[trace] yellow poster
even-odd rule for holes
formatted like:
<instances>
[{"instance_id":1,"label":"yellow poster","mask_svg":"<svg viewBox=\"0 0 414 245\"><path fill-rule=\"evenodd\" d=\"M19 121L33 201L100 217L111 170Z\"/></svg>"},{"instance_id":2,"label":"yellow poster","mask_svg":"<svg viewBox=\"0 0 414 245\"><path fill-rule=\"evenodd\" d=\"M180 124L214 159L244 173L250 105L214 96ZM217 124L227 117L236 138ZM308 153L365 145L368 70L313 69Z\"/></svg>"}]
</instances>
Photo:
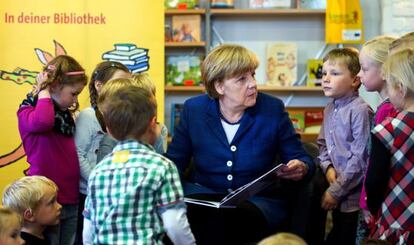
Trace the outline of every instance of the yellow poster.
<instances>
[{"instance_id":1,"label":"yellow poster","mask_svg":"<svg viewBox=\"0 0 414 245\"><path fill-rule=\"evenodd\" d=\"M1 111L0 122L1 128L0 135L0 193L6 184L23 175L24 170L28 168L17 126L17 118L16 113L20 103L31 89L37 74L45 63L56 55L65 54L72 56L85 68L89 76L96 65L105 60L125 60L129 62L128 68L134 72L147 72L156 84L158 105L163 105L164 97L163 91L164 87L164 10L163 1L133 0L104 1L98 0L82 0L65 1L43 0L3 0L0 6L0 83ZM81 109L89 105L89 95L86 86L79 99ZM163 106L159 106L158 111L159 120L163 121Z\"/></svg>"},{"instance_id":2,"label":"yellow poster","mask_svg":"<svg viewBox=\"0 0 414 245\"><path fill-rule=\"evenodd\" d=\"M326 29L325 27L326 35L326 43L331 44L357 44L364 43L363 34L362 12L359 0L327 0L326 17Z\"/></svg>"}]
</instances>

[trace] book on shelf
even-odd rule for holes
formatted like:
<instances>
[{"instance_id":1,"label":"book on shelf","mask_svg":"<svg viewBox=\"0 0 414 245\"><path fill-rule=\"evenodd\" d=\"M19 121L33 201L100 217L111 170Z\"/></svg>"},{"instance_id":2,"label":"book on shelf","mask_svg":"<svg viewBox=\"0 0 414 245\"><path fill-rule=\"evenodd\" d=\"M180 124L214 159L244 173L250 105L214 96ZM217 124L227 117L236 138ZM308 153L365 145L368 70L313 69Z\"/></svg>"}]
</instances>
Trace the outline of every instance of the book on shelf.
<instances>
[{"instance_id":1,"label":"book on shelf","mask_svg":"<svg viewBox=\"0 0 414 245\"><path fill-rule=\"evenodd\" d=\"M306 110L305 113L305 128L304 132L307 133L319 133L321 126L323 122L323 109L319 109L321 110Z\"/></svg>"},{"instance_id":2,"label":"book on shelf","mask_svg":"<svg viewBox=\"0 0 414 245\"><path fill-rule=\"evenodd\" d=\"M166 81L166 85L181 86L196 86L200 85L201 77L201 73L200 69L201 63L201 56L187 55L189 56L167 56Z\"/></svg>"},{"instance_id":3,"label":"book on shelf","mask_svg":"<svg viewBox=\"0 0 414 245\"><path fill-rule=\"evenodd\" d=\"M234 0L211 0L210 3L211 8L234 8Z\"/></svg>"},{"instance_id":4,"label":"book on shelf","mask_svg":"<svg viewBox=\"0 0 414 245\"><path fill-rule=\"evenodd\" d=\"M290 8L291 6L291 0L249 0L249 7L252 8L256 9L265 8Z\"/></svg>"},{"instance_id":5,"label":"book on shelf","mask_svg":"<svg viewBox=\"0 0 414 245\"><path fill-rule=\"evenodd\" d=\"M297 133L300 133L304 132L305 128L305 111L301 110L289 110L288 113L291 120L294 128Z\"/></svg>"},{"instance_id":6,"label":"book on shelf","mask_svg":"<svg viewBox=\"0 0 414 245\"><path fill-rule=\"evenodd\" d=\"M199 42L201 39L200 28L201 30L201 16L199 15L173 15L172 18L173 40L173 41L178 42Z\"/></svg>"},{"instance_id":7,"label":"book on shelf","mask_svg":"<svg viewBox=\"0 0 414 245\"><path fill-rule=\"evenodd\" d=\"M327 0L300 0L299 4L301 9L326 9L326 4Z\"/></svg>"},{"instance_id":8,"label":"book on shelf","mask_svg":"<svg viewBox=\"0 0 414 245\"><path fill-rule=\"evenodd\" d=\"M197 7L198 5L198 0L165 0L164 3L165 8L170 9L175 9L177 8L182 9L193 9Z\"/></svg>"},{"instance_id":9,"label":"book on shelf","mask_svg":"<svg viewBox=\"0 0 414 245\"><path fill-rule=\"evenodd\" d=\"M293 86L297 79L297 47L296 43L288 42L275 42L267 44L266 57L266 85L285 86Z\"/></svg>"},{"instance_id":10,"label":"book on shelf","mask_svg":"<svg viewBox=\"0 0 414 245\"><path fill-rule=\"evenodd\" d=\"M124 43L118 43L114 44L115 49L107 52L102 55L102 59L110 61L114 61L119 62L127 66L128 69L133 73L137 73L147 71L149 68L149 62L148 49L138 47L134 44Z\"/></svg>"},{"instance_id":11,"label":"book on shelf","mask_svg":"<svg viewBox=\"0 0 414 245\"><path fill-rule=\"evenodd\" d=\"M171 106L171 110L170 135L173 136L174 134L175 129L179 123L181 114L183 110L184 106L184 104L180 103L172 103Z\"/></svg>"},{"instance_id":12,"label":"book on shelf","mask_svg":"<svg viewBox=\"0 0 414 245\"><path fill-rule=\"evenodd\" d=\"M322 82L322 78L323 74L322 72L323 64L323 60L321 59L308 59L307 64L307 79L306 84L308 87L312 87L321 86Z\"/></svg>"},{"instance_id":13,"label":"book on shelf","mask_svg":"<svg viewBox=\"0 0 414 245\"><path fill-rule=\"evenodd\" d=\"M184 201L188 203L206 206L216 208L235 208L239 204L261 191L276 181L279 173L288 168L286 164L279 164L274 167L259 177L252 181L242 186L228 194L224 198L219 201L213 201L201 199L193 198L184 198Z\"/></svg>"}]
</instances>

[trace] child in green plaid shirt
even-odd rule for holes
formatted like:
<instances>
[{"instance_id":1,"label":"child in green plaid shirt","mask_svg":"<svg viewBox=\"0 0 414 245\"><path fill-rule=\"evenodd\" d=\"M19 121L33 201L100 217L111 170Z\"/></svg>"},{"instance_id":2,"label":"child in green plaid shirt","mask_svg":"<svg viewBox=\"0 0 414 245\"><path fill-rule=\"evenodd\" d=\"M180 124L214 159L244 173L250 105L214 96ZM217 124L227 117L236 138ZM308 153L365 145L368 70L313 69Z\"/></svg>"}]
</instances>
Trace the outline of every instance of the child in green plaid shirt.
<instances>
[{"instance_id":1,"label":"child in green plaid shirt","mask_svg":"<svg viewBox=\"0 0 414 245\"><path fill-rule=\"evenodd\" d=\"M84 209L85 222L83 234L85 244L162 244L164 231L174 244L196 244L189 226L186 215L186 207L183 200L183 193L177 169L171 161L156 153L151 145L157 139L156 104L154 96L144 89L129 85L116 90L105 92L104 87L99 98L98 106L104 117L108 132L119 142L112 152L101 161L91 173L88 183L88 194Z\"/></svg>"}]
</instances>

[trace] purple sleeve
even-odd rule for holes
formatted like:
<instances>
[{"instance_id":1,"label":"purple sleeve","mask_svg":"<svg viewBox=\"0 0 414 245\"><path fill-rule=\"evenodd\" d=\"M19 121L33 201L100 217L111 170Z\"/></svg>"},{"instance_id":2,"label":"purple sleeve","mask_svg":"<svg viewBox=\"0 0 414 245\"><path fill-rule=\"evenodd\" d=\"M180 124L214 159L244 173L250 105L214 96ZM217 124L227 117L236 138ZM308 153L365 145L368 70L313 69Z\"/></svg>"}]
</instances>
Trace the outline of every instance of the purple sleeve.
<instances>
[{"instance_id":1,"label":"purple sleeve","mask_svg":"<svg viewBox=\"0 0 414 245\"><path fill-rule=\"evenodd\" d=\"M36 106L32 106L28 105L26 106L22 106L18 111L18 118L20 127L25 131L30 132L36 133L49 131L53 128L54 122L54 107L51 98L43 98L38 100Z\"/></svg>"}]
</instances>

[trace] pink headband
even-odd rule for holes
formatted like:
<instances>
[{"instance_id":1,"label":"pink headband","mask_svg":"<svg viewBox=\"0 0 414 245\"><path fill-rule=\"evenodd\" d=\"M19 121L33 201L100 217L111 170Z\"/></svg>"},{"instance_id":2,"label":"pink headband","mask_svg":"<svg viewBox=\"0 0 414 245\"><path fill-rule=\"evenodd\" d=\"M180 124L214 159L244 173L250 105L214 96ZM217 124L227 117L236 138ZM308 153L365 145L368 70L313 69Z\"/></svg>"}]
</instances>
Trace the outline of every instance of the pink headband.
<instances>
[{"instance_id":1,"label":"pink headband","mask_svg":"<svg viewBox=\"0 0 414 245\"><path fill-rule=\"evenodd\" d=\"M84 75L85 73L85 71L73 71L71 72L66 72L65 75L69 76ZM51 71L54 71L56 68L56 66L54 65L48 65L47 69Z\"/></svg>"}]
</instances>

